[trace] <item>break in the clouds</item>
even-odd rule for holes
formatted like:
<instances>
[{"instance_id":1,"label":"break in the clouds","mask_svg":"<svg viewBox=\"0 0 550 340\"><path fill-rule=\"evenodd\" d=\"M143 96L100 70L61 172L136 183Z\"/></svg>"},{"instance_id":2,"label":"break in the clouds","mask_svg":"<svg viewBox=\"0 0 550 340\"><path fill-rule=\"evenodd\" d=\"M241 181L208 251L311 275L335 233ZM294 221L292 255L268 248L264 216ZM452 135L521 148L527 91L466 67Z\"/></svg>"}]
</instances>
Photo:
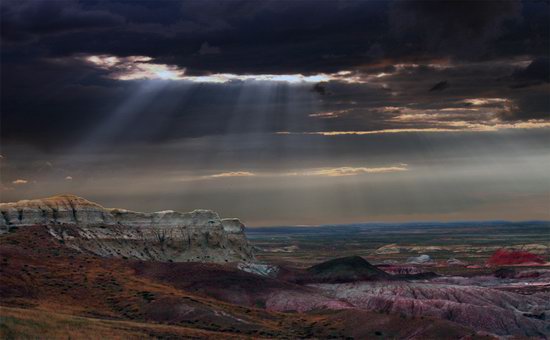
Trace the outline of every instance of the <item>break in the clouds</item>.
<instances>
[{"instance_id":1,"label":"break in the clouds","mask_svg":"<svg viewBox=\"0 0 550 340\"><path fill-rule=\"evenodd\" d=\"M346 82L354 82L358 79L345 77L351 72L344 71L334 74L316 74L312 75L292 74L244 74L244 75L224 73L220 73L198 76L186 75L186 70L173 65L159 64L152 61L152 58L141 56L133 56L121 58L114 56L94 56L82 57L83 60L99 68L107 71L110 78L117 80L177 80L198 83L225 83L235 81L281 82L288 83L313 83L326 82L332 80L338 80Z\"/></svg>"},{"instance_id":2,"label":"break in the clouds","mask_svg":"<svg viewBox=\"0 0 550 340\"><path fill-rule=\"evenodd\" d=\"M0 128L2 201L67 191L137 209L150 210L156 202L181 202L171 208L195 208L191 202L259 223L299 222L318 214L334 221L369 219L373 214L387 220L393 216L428 216L448 218L457 210L460 217L499 217L499 207L517 205L516 218L547 217L538 207L548 205L548 182L541 168L547 164L548 132L550 128L550 9L546 1L180 1L21 0L1 2L1 121ZM439 197L438 188L445 188L447 197Z\"/></svg>"}]
</instances>

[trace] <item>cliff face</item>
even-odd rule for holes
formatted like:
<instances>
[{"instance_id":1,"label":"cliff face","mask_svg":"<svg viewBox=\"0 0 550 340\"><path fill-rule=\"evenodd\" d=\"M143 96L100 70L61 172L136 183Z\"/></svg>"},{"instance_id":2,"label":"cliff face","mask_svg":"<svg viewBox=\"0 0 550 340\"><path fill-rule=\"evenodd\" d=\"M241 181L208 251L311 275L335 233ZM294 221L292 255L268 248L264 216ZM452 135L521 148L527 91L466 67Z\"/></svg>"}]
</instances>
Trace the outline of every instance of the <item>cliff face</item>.
<instances>
[{"instance_id":1,"label":"cliff face","mask_svg":"<svg viewBox=\"0 0 550 340\"><path fill-rule=\"evenodd\" d=\"M215 212L207 210L197 210L187 213L168 211L145 213L119 209L108 209L80 197L69 195L63 195L42 199L0 204L0 233L4 233L16 228L34 225L46 225L51 235L72 248L85 252L107 257L121 257L148 260L183 262L187 261L218 262L249 261L253 259L252 248L248 243L244 233L244 227L238 219L221 219Z\"/></svg>"}]
</instances>

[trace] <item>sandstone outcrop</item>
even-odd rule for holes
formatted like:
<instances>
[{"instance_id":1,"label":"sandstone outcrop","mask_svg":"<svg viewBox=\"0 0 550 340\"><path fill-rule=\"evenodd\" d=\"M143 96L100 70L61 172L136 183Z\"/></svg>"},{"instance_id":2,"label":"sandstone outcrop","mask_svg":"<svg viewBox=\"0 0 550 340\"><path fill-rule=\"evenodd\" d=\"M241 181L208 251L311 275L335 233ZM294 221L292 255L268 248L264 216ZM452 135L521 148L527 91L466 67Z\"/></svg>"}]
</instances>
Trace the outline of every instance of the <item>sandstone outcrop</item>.
<instances>
[{"instance_id":1,"label":"sandstone outcrop","mask_svg":"<svg viewBox=\"0 0 550 340\"><path fill-rule=\"evenodd\" d=\"M187 213L176 212L172 210L149 213L138 212L121 209L109 209L80 197L69 195L61 195L48 198L0 204L0 234L22 227L36 225L43 225L47 227L51 235L70 247L85 252L107 257L135 258L145 260L184 262L188 261L215 262L249 261L253 259L252 247L248 244L242 223L237 219L220 219L217 213L207 210L197 210Z\"/></svg>"}]
</instances>

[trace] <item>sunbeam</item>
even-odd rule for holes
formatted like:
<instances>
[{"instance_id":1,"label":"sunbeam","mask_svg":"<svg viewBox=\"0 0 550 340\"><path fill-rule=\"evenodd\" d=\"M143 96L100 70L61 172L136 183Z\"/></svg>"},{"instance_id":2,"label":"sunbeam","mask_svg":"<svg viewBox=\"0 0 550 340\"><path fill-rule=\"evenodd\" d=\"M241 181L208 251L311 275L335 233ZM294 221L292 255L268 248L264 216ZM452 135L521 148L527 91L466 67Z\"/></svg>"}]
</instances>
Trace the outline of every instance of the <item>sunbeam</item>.
<instances>
[{"instance_id":1,"label":"sunbeam","mask_svg":"<svg viewBox=\"0 0 550 340\"><path fill-rule=\"evenodd\" d=\"M166 87L169 83L160 81L152 81L139 84L132 94L115 108L112 113L106 114L106 119L98 124L90 134L84 137L82 141L76 146L77 151L84 150L95 149L106 146L120 138L123 138L133 131L126 129L134 120L139 118L140 113L149 108Z\"/></svg>"}]
</instances>

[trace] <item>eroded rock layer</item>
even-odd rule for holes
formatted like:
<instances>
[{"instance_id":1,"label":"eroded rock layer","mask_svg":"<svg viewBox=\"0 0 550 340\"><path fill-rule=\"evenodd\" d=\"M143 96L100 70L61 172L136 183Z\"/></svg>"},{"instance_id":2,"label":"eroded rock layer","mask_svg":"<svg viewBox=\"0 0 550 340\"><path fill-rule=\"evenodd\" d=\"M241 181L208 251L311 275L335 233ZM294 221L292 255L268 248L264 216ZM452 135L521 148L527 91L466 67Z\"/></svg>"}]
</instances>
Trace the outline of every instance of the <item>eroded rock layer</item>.
<instances>
[{"instance_id":1,"label":"eroded rock layer","mask_svg":"<svg viewBox=\"0 0 550 340\"><path fill-rule=\"evenodd\" d=\"M244 233L244 227L238 219L220 219L217 213L207 210L197 210L187 213L168 211L145 213L119 209L109 209L80 197L69 195L61 195L48 198L0 204L0 234L22 227L36 225L45 225L49 230L50 234L72 248L106 257L119 257L149 260L184 262L188 261L217 262L249 261L253 259L252 248L248 243Z\"/></svg>"},{"instance_id":2,"label":"eroded rock layer","mask_svg":"<svg viewBox=\"0 0 550 340\"><path fill-rule=\"evenodd\" d=\"M357 308L373 311L386 312L414 316L432 317L449 320L478 330L500 335L507 335L511 334L523 336L546 338L550 332L550 325L547 318L550 308L550 304L547 293L539 295L524 295L482 287L447 284L438 284L415 282L355 282L338 284L319 284L313 286L324 290L327 296L346 302Z\"/></svg>"}]
</instances>

